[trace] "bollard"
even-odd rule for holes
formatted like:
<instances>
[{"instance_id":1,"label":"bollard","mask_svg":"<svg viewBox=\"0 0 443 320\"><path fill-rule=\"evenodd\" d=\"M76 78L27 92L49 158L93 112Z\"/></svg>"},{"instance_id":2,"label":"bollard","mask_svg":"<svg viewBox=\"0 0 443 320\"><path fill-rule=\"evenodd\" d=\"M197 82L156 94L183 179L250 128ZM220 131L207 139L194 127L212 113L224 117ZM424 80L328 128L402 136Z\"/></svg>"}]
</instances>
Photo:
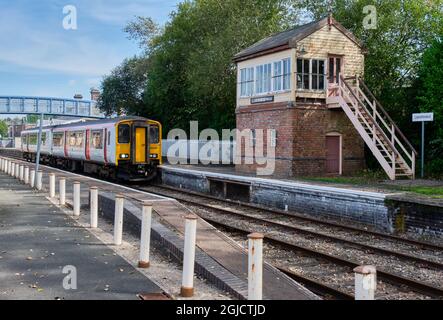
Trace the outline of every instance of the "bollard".
<instances>
[{"instance_id":1,"label":"bollard","mask_svg":"<svg viewBox=\"0 0 443 320\"><path fill-rule=\"evenodd\" d=\"M36 180L35 182L36 186L36 190L41 191L42 189L42 182L43 172L39 170L38 172L37 170L36 176Z\"/></svg>"},{"instance_id":2,"label":"bollard","mask_svg":"<svg viewBox=\"0 0 443 320\"><path fill-rule=\"evenodd\" d=\"M11 167L10 174L13 178L15 175L15 163L12 163L11 161Z\"/></svg>"},{"instance_id":3,"label":"bollard","mask_svg":"<svg viewBox=\"0 0 443 320\"><path fill-rule=\"evenodd\" d=\"M96 187L91 187L90 190L90 227L93 228L97 228L98 226L98 188Z\"/></svg>"},{"instance_id":4,"label":"bollard","mask_svg":"<svg viewBox=\"0 0 443 320\"><path fill-rule=\"evenodd\" d=\"M123 221L124 203L124 196L122 195L117 195L115 198L115 209L114 230L114 244L118 246L122 244Z\"/></svg>"},{"instance_id":5,"label":"bollard","mask_svg":"<svg viewBox=\"0 0 443 320\"><path fill-rule=\"evenodd\" d=\"M15 178L18 179L19 179L20 175L20 164L16 163L15 170Z\"/></svg>"},{"instance_id":6,"label":"bollard","mask_svg":"<svg viewBox=\"0 0 443 320\"><path fill-rule=\"evenodd\" d=\"M360 266L354 269L355 275L355 300L375 300L375 293L377 281L376 278L376 266Z\"/></svg>"},{"instance_id":7,"label":"bollard","mask_svg":"<svg viewBox=\"0 0 443 320\"><path fill-rule=\"evenodd\" d=\"M149 202L144 202L142 206L142 223L141 232L140 253L140 257L138 265L139 268L149 268L150 264L150 258L149 260L150 252L150 243L151 231L152 209L152 204Z\"/></svg>"},{"instance_id":8,"label":"bollard","mask_svg":"<svg viewBox=\"0 0 443 320\"><path fill-rule=\"evenodd\" d=\"M5 173L8 174L9 174L9 160L6 160L5 163Z\"/></svg>"},{"instance_id":9,"label":"bollard","mask_svg":"<svg viewBox=\"0 0 443 320\"><path fill-rule=\"evenodd\" d=\"M262 300L262 288L263 266L263 241L264 235L257 233L253 233L248 236L248 300Z\"/></svg>"},{"instance_id":10,"label":"bollard","mask_svg":"<svg viewBox=\"0 0 443 320\"><path fill-rule=\"evenodd\" d=\"M19 179L22 183L24 180L24 165L20 165L19 170Z\"/></svg>"},{"instance_id":11,"label":"bollard","mask_svg":"<svg viewBox=\"0 0 443 320\"><path fill-rule=\"evenodd\" d=\"M4 159L2 158L0 158L0 170L3 171L3 165Z\"/></svg>"},{"instance_id":12,"label":"bollard","mask_svg":"<svg viewBox=\"0 0 443 320\"><path fill-rule=\"evenodd\" d=\"M181 295L183 297L192 297L194 294L194 289L193 285L194 275L195 253L196 235L197 221L197 217L194 215L186 216L185 229L184 251L183 268L182 280Z\"/></svg>"},{"instance_id":13,"label":"bollard","mask_svg":"<svg viewBox=\"0 0 443 320\"><path fill-rule=\"evenodd\" d=\"M65 206L66 202L66 179L63 177L61 177L59 181L59 205L61 206Z\"/></svg>"},{"instance_id":14,"label":"bollard","mask_svg":"<svg viewBox=\"0 0 443 320\"><path fill-rule=\"evenodd\" d=\"M56 178L54 173L50 173L49 176L49 197L51 198L55 198L55 184Z\"/></svg>"},{"instance_id":15,"label":"bollard","mask_svg":"<svg viewBox=\"0 0 443 320\"><path fill-rule=\"evenodd\" d=\"M77 217L80 216L80 195L81 187L80 182L76 181L73 185L73 215Z\"/></svg>"},{"instance_id":16,"label":"bollard","mask_svg":"<svg viewBox=\"0 0 443 320\"><path fill-rule=\"evenodd\" d=\"M32 169L30 172L30 184L31 188L34 188L35 182L35 169Z\"/></svg>"},{"instance_id":17,"label":"bollard","mask_svg":"<svg viewBox=\"0 0 443 320\"><path fill-rule=\"evenodd\" d=\"M29 168L27 165L24 169L24 183L27 184L29 183Z\"/></svg>"},{"instance_id":18,"label":"bollard","mask_svg":"<svg viewBox=\"0 0 443 320\"><path fill-rule=\"evenodd\" d=\"M13 168L12 163L10 160L8 163L8 174L11 175L12 173L12 166Z\"/></svg>"}]
</instances>

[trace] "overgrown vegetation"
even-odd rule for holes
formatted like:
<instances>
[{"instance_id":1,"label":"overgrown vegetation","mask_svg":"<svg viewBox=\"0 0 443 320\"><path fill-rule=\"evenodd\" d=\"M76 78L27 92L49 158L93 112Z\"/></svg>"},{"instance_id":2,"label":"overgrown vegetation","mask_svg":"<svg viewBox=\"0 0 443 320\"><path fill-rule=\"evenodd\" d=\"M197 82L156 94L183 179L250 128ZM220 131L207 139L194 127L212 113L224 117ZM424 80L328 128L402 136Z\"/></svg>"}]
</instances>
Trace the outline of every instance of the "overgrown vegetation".
<instances>
[{"instance_id":1,"label":"overgrown vegetation","mask_svg":"<svg viewBox=\"0 0 443 320\"><path fill-rule=\"evenodd\" d=\"M443 33L442 0L338 0L334 1L282 0L191 0L182 2L170 16L170 21L164 26L158 26L150 17L139 17L125 28L129 38L138 41L143 51L142 55L126 60L103 80L100 106L105 111L146 116L161 121L165 127L165 132L172 128L188 129L189 120L198 120L201 128L211 127L218 130L235 127L236 72L232 58L236 53L273 33L293 27L300 23L321 18L331 10L335 18L362 40L368 50L365 63L365 81L400 127L418 149L419 145L419 126L411 124L411 114L420 111L435 111L436 121L428 133L427 158L429 162L429 174L436 176L443 174L442 89L441 37ZM363 26L363 7L370 4L377 8L377 30L366 30Z\"/></svg>"}]
</instances>

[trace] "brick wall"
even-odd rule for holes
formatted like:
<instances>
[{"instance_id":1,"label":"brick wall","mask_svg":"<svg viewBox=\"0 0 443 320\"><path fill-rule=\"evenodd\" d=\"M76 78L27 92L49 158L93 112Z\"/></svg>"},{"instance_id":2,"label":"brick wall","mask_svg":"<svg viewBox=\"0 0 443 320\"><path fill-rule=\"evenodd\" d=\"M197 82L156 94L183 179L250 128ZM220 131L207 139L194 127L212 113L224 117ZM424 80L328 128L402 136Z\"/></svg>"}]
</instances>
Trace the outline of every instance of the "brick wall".
<instances>
[{"instance_id":1,"label":"brick wall","mask_svg":"<svg viewBox=\"0 0 443 320\"><path fill-rule=\"evenodd\" d=\"M326 175L326 146L326 134L337 133L342 135L343 169L343 175L353 174L365 168L364 153L364 143L350 121L342 110L335 110L329 109L323 104L304 104L300 103L294 107L285 103L275 103L237 108L237 128L241 130L246 129L277 129L276 162L275 177ZM240 172L255 173L258 166L245 164L243 156L242 163L236 166L236 170ZM245 142L241 141L243 155Z\"/></svg>"}]
</instances>

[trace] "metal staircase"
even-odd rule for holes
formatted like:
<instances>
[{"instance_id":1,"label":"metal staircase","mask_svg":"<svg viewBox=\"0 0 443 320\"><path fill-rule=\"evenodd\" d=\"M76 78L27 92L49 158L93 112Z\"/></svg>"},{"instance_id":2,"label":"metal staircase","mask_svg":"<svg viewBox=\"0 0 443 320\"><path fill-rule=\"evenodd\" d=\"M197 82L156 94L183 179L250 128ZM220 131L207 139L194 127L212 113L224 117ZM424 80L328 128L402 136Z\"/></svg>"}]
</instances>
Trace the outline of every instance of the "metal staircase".
<instances>
[{"instance_id":1,"label":"metal staircase","mask_svg":"<svg viewBox=\"0 0 443 320\"><path fill-rule=\"evenodd\" d=\"M341 107L344 111L388 176L391 180L395 180L399 178L406 178L415 179L415 165L417 152L374 96L362 80L358 77L346 78L340 77L339 84L330 89L328 100L327 104L335 104Z\"/></svg>"}]
</instances>

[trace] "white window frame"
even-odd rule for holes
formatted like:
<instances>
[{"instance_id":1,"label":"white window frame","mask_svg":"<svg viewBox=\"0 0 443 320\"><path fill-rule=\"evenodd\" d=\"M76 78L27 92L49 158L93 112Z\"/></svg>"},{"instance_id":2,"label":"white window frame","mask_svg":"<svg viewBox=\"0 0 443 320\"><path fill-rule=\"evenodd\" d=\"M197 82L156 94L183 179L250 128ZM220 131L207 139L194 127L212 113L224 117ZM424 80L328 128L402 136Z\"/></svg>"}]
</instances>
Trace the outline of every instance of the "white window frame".
<instances>
[{"instance_id":1,"label":"white window frame","mask_svg":"<svg viewBox=\"0 0 443 320\"><path fill-rule=\"evenodd\" d=\"M254 85L255 81L254 76L255 71L254 73L255 68L253 67L248 67L240 70L240 97L249 97L253 96L254 92Z\"/></svg>"},{"instance_id":2,"label":"white window frame","mask_svg":"<svg viewBox=\"0 0 443 320\"><path fill-rule=\"evenodd\" d=\"M258 65L250 66L240 69L239 76L239 98L245 98L261 96L275 93L279 93L291 91L292 87L292 59L289 57L283 59L277 60L267 63Z\"/></svg>"},{"instance_id":3,"label":"white window frame","mask_svg":"<svg viewBox=\"0 0 443 320\"><path fill-rule=\"evenodd\" d=\"M307 59L301 58L297 58L296 63L296 86L298 91L324 92L327 90L327 61L324 59L313 58ZM317 81L319 87L319 83L320 85L319 76L323 76L323 89L313 89L312 83L313 75L318 76ZM319 69L319 62L322 61L323 63L323 74L318 73L318 71L314 73L312 69L313 61L317 61L317 70ZM309 88L299 87L298 82L299 84L298 77L301 76L301 82L304 87L304 77L308 74L309 80ZM299 72L298 67L298 60L302 60L302 72ZM309 61L309 72L307 73L305 71L305 61Z\"/></svg>"}]
</instances>

